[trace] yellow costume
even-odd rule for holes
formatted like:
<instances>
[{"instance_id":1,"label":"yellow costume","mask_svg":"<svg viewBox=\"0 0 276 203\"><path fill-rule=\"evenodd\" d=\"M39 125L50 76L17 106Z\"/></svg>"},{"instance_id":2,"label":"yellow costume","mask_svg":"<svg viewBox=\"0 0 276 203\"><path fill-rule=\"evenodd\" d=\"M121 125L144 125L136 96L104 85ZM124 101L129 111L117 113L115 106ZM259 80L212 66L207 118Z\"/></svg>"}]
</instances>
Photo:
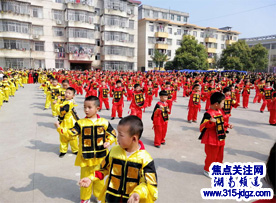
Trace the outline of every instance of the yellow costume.
<instances>
[{"instance_id":1,"label":"yellow costume","mask_svg":"<svg viewBox=\"0 0 276 203\"><path fill-rule=\"evenodd\" d=\"M9 101L10 90L10 86L9 81L2 81L3 90L4 96L4 101L8 101L7 102Z\"/></svg>"},{"instance_id":2,"label":"yellow costume","mask_svg":"<svg viewBox=\"0 0 276 203\"><path fill-rule=\"evenodd\" d=\"M51 91L50 87L51 85L50 81L46 81L45 83L44 92L45 96L46 94L45 109L48 109L51 103Z\"/></svg>"},{"instance_id":3,"label":"yellow costume","mask_svg":"<svg viewBox=\"0 0 276 203\"><path fill-rule=\"evenodd\" d=\"M115 131L108 121L103 118L99 118L94 122L88 118L84 118L77 121L72 129L67 129L57 128L58 132L67 136L79 136L79 150L76 159L75 166L81 166L81 178L87 177L94 173L96 166L100 164L108 153L108 149L103 146L105 142L110 142L110 146L116 139L116 135ZM98 198L102 189L104 185L104 180L96 180L87 188L80 187L80 196L81 200L87 200L91 198L92 190L95 197Z\"/></svg>"},{"instance_id":4,"label":"yellow costume","mask_svg":"<svg viewBox=\"0 0 276 203\"><path fill-rule=\"evenodd\" d=\"M101 163L99 172L101 172L104 176L109 175L104 188L101 193L100 198L101 202L126 202L133 193L139 194L140 198L140 203L150 203L156 201L158 196L157 183L157 177L154 162L150 155L144 148L143 142L139 141L140 149L135 152L128 157L125 150L119 146L114 146L103 162ZM95 175L93 174L88 177L92 180L95 180Z\"/></svg>"},{"instance_id":5,"label":"yellow costume","mask_svg":"<svg viewBox=\"0 0 276 203\"><path fill-rule=\"evenodd\" d=\"M0 82L0 109L3 104L4 96L3 88L2 83L2 82Z\"/></svg>"},{"instance_id":6,"label":"yellow costume","mask_svg":"<svg viewBox=\"0 0 276 203\"><path fill-rule=\"evenodd\" d=\"M59 92L60 86L58 85L54 86L52 85L50 86L51 96L51 104L52 114L53 116L57 116L57 113L54 106L55 104L52 102L57 101L58 101Z\"/></svg>"},{"instance_id":7,"label":"yellow costume","mask_svg":"<svg viewBox=\"0 0 276 203\"><path fill-rule=\"evenodd\" d=\"M15 96L16 89L15 80L16 79L12 78L9 80L10 88L10 96Z\"/></svg>"},{"instance_id":8,"label":"yellow costume","mask_svg":"<svg viewBox=\"0 0 276 203\"><path fill-rule=\"evenodd\" d=\"M73 128L76 121L79 120L74 108L76 106L78 106L74 104L74 101L65 101L61 104L57 104L57 106L56 111L59 116L58 119L60 123L61 128ZM67 153L68 149L68 143L70 143L71 149L73 153L79 152L78 151L78 144L77 137L69 137L62 134L60 134L60 152L63 153Z\"/></svg>"}]
</instances>

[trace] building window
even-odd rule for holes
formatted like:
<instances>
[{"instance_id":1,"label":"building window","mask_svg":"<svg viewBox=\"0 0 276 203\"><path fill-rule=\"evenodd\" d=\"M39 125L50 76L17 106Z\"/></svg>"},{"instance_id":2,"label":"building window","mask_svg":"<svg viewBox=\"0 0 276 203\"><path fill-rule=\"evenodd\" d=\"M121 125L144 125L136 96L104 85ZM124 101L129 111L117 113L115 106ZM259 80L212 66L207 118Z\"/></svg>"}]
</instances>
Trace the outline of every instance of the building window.
<instances>
[{"instance_id":1,"label":"building window","mask_svg":"<svg viewBox=\"0 0 276 203\"><path fill-rule=\"evenodd\" d=\"M176 45L181 45L181 40L177 40Z\"/></svg>"},{"instance_id":2,"label":"building window","mask_svg":"<svg viewBox=\"0 0 276 203\"><path fill-rule=\"evenodd\" d=\"M154 52L154 49L148 49L148 55L149 55L153 56Z\"/></svg>"},{"instance_id":3,"label":"building window","mask_svg":"<svg viewBox=\"0 0 276 203\"><path fill-rule=\"evenodd\" d=\"M94 35L94 34L93 30L86 29L76 28L69 28L68 31L68 36L72 38L82 38L93 39Z\"/></svg>"},{"instance_id":4,"label":"building window","mask_svg":"<svg viewBox=\"0 0 276 203\"><path fill-rule=\"evenodd\" d=\"M134 29L134 20L129 20L129 29Z\"/></svg>"},{"instance_id":5,"label":"building window","mask_svg":"<svg viewBox=\"0 0 276 203\"><path fill-rule=\"evenodd\" d=\"M168 45L172 45L172 39L167 39L167 43Z\"/></svg>"},{"instance_id":6,"label":"building window","mask_svg":"<svg viewBox=\"0 0 276 203\"><path fill-rule=\"evenodd\" d=\"M276 49L276 42L275 44L271 44L271 49Z\"/></svg>"},{"instance_id":7,"label":"building window","mask_svg":"<svg viewBox=\"0 0 276 203\"><path fill-rule=\"evenodd\" d=\"M153 37L148 37L148 43L150 44L154 44L155 42L155 38Z\"/></svg>"},{"instance_id":8,"label":"building window","mask_svg":"<svg viewBox=\"0 0 276 203\"><path fill-rule=\"evenodd\" d=\"M168 28L168 33L171 34L172 34L172 28Z\"/></svg>"},{"instance_id":9,"label":"building window","mask_svg":"<svg viewBox=\"0 0 276 203\"><path fill-rule=\"evenodd\" d=\"M105 46L103 50L103 54L108 55L117 55L122 56L133 57L134 55L134 48L127 47L117 46Z\"/></svg>"},{"instance_id":10,"label":"building window","mask_svg":"<svg viewBox=\"0 0 276 203\"><path fill-rule=\"evenodd\" d=\"M144 12L145 17L150 17L150 10L145 9Z\"/></svg>"},{"instance_id":11,"label":"building window","mask_svg":"<svg viewBox=\"0 0 276 203\"><path fill-rule=\"evenodd\" d=\"M148 67L151 68L153 67L153 62L152 61L148 61Z\"/></svg>"},{"instance_id":12,"label":"building window","mask_svg":"<svg viewBox=\"0 0 276 203\"><path fill-rule=\"evenodd\" d=\"M100 53L97 53L96 57L95 55L95 60L100 60Z\"/></svg>"},{"instance_id":13,"label":"building window","mask_svg":"<svg viewBox=\"0 0 276 203\"><path fill-rule=\"evenodd\" d=\"M181 29L177 29L177 35L181 35Z\"/></svg>"},{"instance_id":14,"label":"building window","mask_svg":"<svg viewBox=\"0 0 276 203\"><path fill-rule=\"evenodd\" d=\"M169 14L162 12L162 17L163 19L167 19L167 15Z\"/></svg>"},{"instance_id":15,"label":"building window","mask_svg":"<svg viewBox=\"0 0 276 203\"><path fill-rule=\"evenodd\" d=\"M222 35L221 38L222 41L226 40L225 39L225 35Z\"/></svg>"},{"instance_id":16,"label":"building window","mask_svg":"<svg viewBox=\"0 0 276 203\"><path fill-rule=\"evenodd\" d=\"M34 42L35 44L35 51L44 51L44 42Z\"/></svg>"},{"instance_id":17,"label":"building window","mask_svg":"<svg viewBox=\"0 0 276 203\"><path fill-rule=\"evenodd\" d=\"M201 32L200 35L201 38L204 38L204 32Z\"/></svg>"},{"instance_id":18,"label":"building window","mask_svg":"<svg viewBox=\"0 0 276 203\"><path fill-rule=\"evenodd\" d=\"M188 35L189 31L188 30L184 30L184 35Z\"/></svg>"},{"instance_id":19,"label":"building window","mask_svg":"<svg viewBox=\"0 0 276 203\"><path fill-rule=\"evenodd\" d=\"M153 18L158 18L158 12L157 11L153 11Z\"/></svg>"},{"instance_id":20,"label":"building window","mask_svg":"<svg viewBox=\"0 0 276 203\"><path fill-rule=\"evenodd\" d=\"M234 41L237 41L237 37L233 37Z\"/></svg>"},{"instance_id":21,"label":"building window","mask_svg":"<svg viewBox=\"0 0 276 203\"><path fill-rule=\"evenodd\" d=\"M34 68L38 69L39 68L43 68L44 70L45 66L45 61L43 60L34 60Z\"/></svg>"},{"instance_id":22,"label":"building window","mask_svg":"<svg viewBox=\"0 0 276 203\"><path fill-rule=\"evenodd\" d=\"M64 3L64 0L55 0L56 3Z\"/></svg>"},{"instance_id":23,"label":"building window","mask_svg":"<svg viewBox=\"0 0 276 203\"><path fill-rule=\"evenodd\" d=\"M64 20L64 15L63 11L57 10L52 10L53 18L53 20L57 20L55 21L60 22L60 25Z\"/></svg>"},{"instance_id":24,"label":"building window","mask_svg":"<svg viewBox=\"0 0 276 203\"><path fill-rule=\"evenodd\" d=\"M186 23L188 18L184 16L183 19L184 23L185 21Z\"/></svg>"},{"instance_id":25,"label":"building window","mask_svg":"<svg viewBox=\"0 0 276 203\"><path fill-rule=\"evenodd\" d=\"M100 31L100 25L98 24L94 24L95 30L96 31Z\"/></svg>"},{"instance_id":26,"label":"building window","mask_svg":"<svg viewBox=\"0 0 276 203\"><path fill-rule=\"evenodd\" d=\"M53 27L54 36L58 36L58 37L66 35L65 34L65 29L61 27Z\"/></svg>"},{"instance_id":27,"label":"building window","mask_svg":"<svg viewBox=\"0 0 276 203\"><path fill-rule=\"evenodd\" d=\"M68 20L71 21L87 23L92 24L93 22L94 13L85 11L68 10Z\"/></svg>"},{"instance_id":28,"label":"building window","mask_svg":"<svg viewBox=\"0 0 276 203\"><path fill-rule=\"evenodd\" d=\"M32 27L33 33L31 34L36 35L40 35L40 36L44 35L43 28L43 26L34 26Z\"/></svg>"},{"instance_id":29,"label":"building window","mask_svg":"<svg viewBox=\"0 0 276 203\"><path fill-rule=\"evenodd\" d=\"M154 32L154 25L149 25L149 30L152 32Z\"/></svg>"},{"instance_id":30,"label":"building window","mask_svg":"<svg viewBox=\"0 0 276 203\"><path fill-rule=\"evenodd\" d=\"M177 21L181 21L181 16L179 15L177 15Z\"/></svg>"},{"instance_id":31,"label":"building window","mask_svg":"<svg viewBox=\"0 0 276 203\"><path fill-rule=\"evenodd\" d=\"M196 37L197 37L197 32L195 31L193 31L193 36Z\"/></svg>"},{"instance_id":32,"label":"building window","mask_svg":"<svg viewBox=\"0 0 276 203\"><path fill-rule=\"evenodd\" d=\"M96 46L100 46L100 39L96 39Z\"/></svg>"},{"instance_id":33,"label":"building window","mask_svg":"<svg viewBox=\"0 0 276 203\"><path fill-rule=\"evenodd\" d=\"M58 69L63 69L64 67L64 60L55 60L55 68Z\"/></svg>"},{"instance_id":34,"label":"building window","mask_svg":"<svg viewBox=\"0 0 276 203\"><path fill-rule=\"evenodd\" d=\"M95 14L96 16L100 16L100 8L95 8Z\"/></svg>"},{"instance_id":35,"label":"building window","mask_svg":"<svg viewBox=\"0 0 276 203\"><path fill-rule=\"evenodd\" d=\"M218 39L218 35L216 34L214 34L214 38L217 39Z\"/></svg>"},{"instance_id":36,"label":"building window","mask_svg":"<svg viewBox=\"0 0 276 203\"><path fill-rule=\"evenodd\" d=\"M13 49L25 51L26 50L30 50L30 43L29 41L21 40L14 40L4 39L1 43L0 48L3 49L1 48L8 49ZM3 45L2 43L3 41Z\"/></svg>"},{"instance_id":37,"label":"building window","mask_svg":"<svg viewBox=\"0 0 276 203\"><path fill-rule=\"evenodd\" d=\"M214 43L214 48L217 49L217 43Z\"/></svg>"},{"instance_id":38,"label":"building window","mask_svg":"<svg viewBox=\"0 0 276 203\"><path fill-rule=\"evenodd\" d=\"M174 14L171 14L171 20L174 20Z\"/></svg>"},{"instance_id":39,"label":"building window","mask_svg":"<svg viewBox=\"0 0 276 203\"><path fill-rule=\"evenodd\" d=\"M129 35L129 42L132 43L134 42L134 35Z\"/></svg>"},{"instance_id":40,"label":"building window","mask_svg":"<svg viewBox=\"0 0 276 203\"><path fill-rule=\"evenodd\" d=\"M223 44L221 44L221 49L224 49L225 47L225 45Z\"/></svg>"},{"instance_id":41,"label":"building window","mask_svg":"<svg viewBox=\"0 0 276 203\"><path fill-rule=\"evenodd\" d=\"M27 23L23 23L15 21L9 21L3 20L1 21L0 19L0 32L15 32L20 33L29 34L29 24Z\"/></svg>"},{"instance_id":42,"label":"building window","mask_svg":"<svg viewBox=\"0 0 276 203\"><path fill-rule=\"evenodd\" d=\"M32 13L33 15L31 16L38 18L43 18L43 11L42 7L32 7Z\"/></svg>"},{"instance_id":43,"label":"building window","mask_svg":"<svg viewBox=\"0 0 276 203\"><path fill-rule=\"evenodd\" d=\"M167 56L171 56L171 50L167 50Z\"/></svg>"},{"instance_id":44,"label":"building window","mask_svg":"<svg viewBox=\"0 0 276 203\"><path fill-rule=\"evenodd\" d=\"M15 69L22 68L23 68L27 65L24 63L24 59L20 58L5 58L6 63L6 67L9 68L17 68Z\"/></svg>"},{"instance_id":45,"label":"building window","mask_svg":"<svg viewBox=\"0 0 276 203\"><path fill-rule=\"evenodd\" d=\"M13 1L1 1L0 4L0 11L3 12L11 12L17 14L30 15L30 4L21 2Z\"/></svg>"}]
</instances>

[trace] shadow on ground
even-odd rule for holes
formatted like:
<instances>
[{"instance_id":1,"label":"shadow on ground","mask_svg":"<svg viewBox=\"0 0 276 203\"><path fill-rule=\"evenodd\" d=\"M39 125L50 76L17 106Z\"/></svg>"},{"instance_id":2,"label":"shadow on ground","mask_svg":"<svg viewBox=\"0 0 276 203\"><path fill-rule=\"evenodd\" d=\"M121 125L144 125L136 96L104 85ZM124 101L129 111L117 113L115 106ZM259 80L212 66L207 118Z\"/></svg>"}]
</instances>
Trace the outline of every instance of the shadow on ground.
<instances>
[{"instance_id":1,"label":"shadow on ground","mask_svg":"<svg viewBox=\"0 0 276 203\"><path fill-rule=\"evenodd\" d=\"M181 161L179 162L173 159L159 158L155 158L154 160L156 168L160 167L165 168L172 171L185 173L189 174L202 175L204 166L203 165L199 165L195 163L187 161Z\"/></svg>"},{"instance_id":2,"label":"shadow on ground","mask_svg":"<svg viewBox=\"0 0 276 203\"><path fill-rule=\"evenodd\" d=\"M34 146L27 146L27 148L35 150L39 150L41 152L51 152L55 154L59 154L58 149L59 151L59 144L46 143L39 140L30 140L30 143Z\"/></svg>"},{"instance_id":3,"label":"shadow on ground","mask_svg":"<svg viewBox=\"0 0 276 203\"><path fill-rule=\"evenodd\" d=\"M40 173L34 173L28 176L31 180L30 182L27 186L19 188L13 187L9 189L15 192L26 192L31 191L38 190L44 194L45 196L53 199L57 198L60 199L64 199L75 202L79 202L79 188L77 184L77 181L58 177L49 177L44 175Z\"/></svg>"},{"instance_id":4,"label":"shadow on ground","mask_svg":"<svg viewBox=\"0 0 276 203\"><path fill-rule=\"evenodd\" d=\"M226 152L231 155L238 156L238 155L242 155L250 157L253 157L260 160L265 162L267 160L268 156L264 154L258 153L260 152L252 151L248 151L235 149L229 148L225 148L225 152Z\"/></svg>"}]
</instances>

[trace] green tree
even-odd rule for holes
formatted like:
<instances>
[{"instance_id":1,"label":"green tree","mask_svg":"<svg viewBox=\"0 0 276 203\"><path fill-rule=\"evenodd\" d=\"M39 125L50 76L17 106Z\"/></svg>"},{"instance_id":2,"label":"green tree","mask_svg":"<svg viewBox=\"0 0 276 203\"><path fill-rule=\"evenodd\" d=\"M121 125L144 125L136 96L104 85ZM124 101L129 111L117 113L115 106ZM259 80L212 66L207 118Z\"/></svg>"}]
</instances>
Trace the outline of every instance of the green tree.
<instances>
[{"instance_id":1,"label":"green tree","mask_svg":"<svg viewBox=\"0 0 276 203\"><path fill-rule=\"evenodd\" d=\"M252 69L253 71L257 70L259 71L266 70L268 66L268 51L264 46L259 43L260 44L254 45L256 46L251 47L251 60L253 65Z\"/></svg>"},{"instance_id":2,"label":"green tree","mask_svg":"<svg viewBox=\"0 0 276 203\"><path fill-rule=\"evenodd\" d=\"M209 65L208 66L207 58L208 56L205 48L202 44L198 44L197 40L195 40L195 37L188 35L184 35L181 43L181 47L176 50L176 54L174 59L173 62L175 69L195 69L193 70L202 69L208 69Z\"/></svg>"},{"instance_id":3,"label":"green tree","mask_svg":"<svg viewBox=\"0 0 276 203\"><path fill-rule=\"evenodd\" d=\"M157 68L160 70L160 67L163 67L165 61L166 62L168 60L168 56L167 55L160 52L159 50L155 49L154 51L154 55L152 56L151 57Z\"/></svg>"},{"instance_id":4,"label":"green tree","mask_svg":"<svg viewBox=\"0 0 276 203\"><path fill-rule=\"evenodd\" d=\"M169 61L167 62L166 62L165 66L165 70L174 70L175 68L174 69L174 65L173 61Z\"/></svg>"},{"instance_id":5,"label":"green tree","mask_svg":"<svg viewBox=\"0 0 276 203\"><path fill-rule=\"evenodd\" d=\"M244 40L241 40L231 45L228 45L226 49L224 49L220 59L220 64L219 62L220 67L224 67L227 70L233 70L231 69L240 70L252 70L253 66L251 59L251 50Z\"/></svg>"}]
</instances>

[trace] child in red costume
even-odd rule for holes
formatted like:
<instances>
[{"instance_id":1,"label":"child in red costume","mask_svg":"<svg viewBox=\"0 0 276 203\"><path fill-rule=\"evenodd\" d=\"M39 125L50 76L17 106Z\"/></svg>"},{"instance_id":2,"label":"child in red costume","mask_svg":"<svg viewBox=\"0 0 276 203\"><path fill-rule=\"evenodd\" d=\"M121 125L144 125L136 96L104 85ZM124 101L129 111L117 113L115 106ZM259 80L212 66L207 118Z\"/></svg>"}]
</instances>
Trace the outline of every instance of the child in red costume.
<instances>
[{"instance_id":1,"label":"child in red costume","mask_svg":"<svg viewBox=\"0 0 276 203\"><path fill-rule=\"evenodd\" d=\"M223 90L224 96L225 94L225 99L224 104L223 111L225 115L224 116L224 122L225 126L228 126L229 122L229 117L230 119L232 107L237 108L239 106L236 102L236 100L234 100L231 96L231 92L232 94L230 87L225 87ZM225 132L228 133L229 133L227 129L227 127L225 127ZM232 88L232 85L231 86Z\"/></svg>"},{"instance_id":2,"label":"child in red costume","mask_svg":"<svg viewBox=\"0 0 276 203\"><path fill-rule=\"evenodd\" d=\"M172 89L171 84L170 82L166 82L165 85L165 86L164 90L168 93L168 97L167 101L169 108L170 112L169 110L169 114L171 114L172 105L173 101L172 101L173 87Z\"/></svg>"},{"instance_id":3,"label":"child in red costume","mask_svg":"<svg viewBox=\"0 0 276 203\"><path fill-rule=\"evenodd\" d=\"M224 150L225 140L226 135L225 131L225 127L229 127L231 129L233 126L229 124L226 126L223 119L223 114L222 109L224 105L225 95L219 92L212 93L210 100L210 109L205 113L200 125L200 130L201 134L199 138L202 144L205 144L205 150L206 156L204 170L204 175L209 176L209 167L213 162L217 162L222 163Z\"/></svg>"},{"instance_id":4,"label":"child in red costume","mask_svg":"<svg viewBox=\"0 0 276 203\"><path fill-rule=\"evenodd\" d=\"M123 99L123 95L127 96L126 93L125 89L122 87L122 83L121 80L117 80L119 81L116 81L116 86L112 91L113 100L112 103L112 111L111 120L114 120L116 116L116 112L118 112L119 119L120 118L122 118L123 108L124 103Z\"/></svg>"},{"instance_id":5,"label":"child in red costume","mask_svg":"<svg viewBox=\"0 0 276 203\"><path fill-rule=\"evenodd\" d=\"M193 122L197 122L197 115L199 110L200 112L201 104L200 106L201 95L200 90L200 86L199 84L195 84L192 89L192 94L191 92L188 108L189 108L188 115L187 119L190 124L193 120Z\"/></svg>"},{"instance_id":6,"label":"child in red costume","mask_svg":"<svg viewBox=\"0 0 276 203\"><path fill-rule=\"evenodd\" d=\"M141 91L141 86L139 84L135 84L134 86L134 90L131 103L129 109L130 107L131 113L130 115L134 115L140 118L141 120L142 118L142 108L144 108L144 102L145 102L144 98L143 91Z\"/></svg>"},{"instance_id":7,"label":"child in red costume","mask_svg":"<svg viewBox=\"0 0 276 203\"><path fill-rule=\"evenodd\" d=\"M108 87L105 82L106 81L102 81L101 84L101 85L99 89L99 94L100 108L101 111L102 107L102 103L104 102L106 108L108 111L110 107L109 106L109 100L108 95L109 91Z\"/></svg>"},{"instance_id":8,"label":"child in red costume","mask_svg":"<svg viewBox=\"0 0 276 203\"><path fill-rule=\"evenodd\" d=\"M155 107L151 118L153 122L153 127L155 135L154 142L154 146L158 148L160 148L161 143L162 144L165 145L165 140L167 129L167 128L169 117L168 118L169 108L167 102L166 102L168 98L168 93L165 91L163 90L159 92L160 100L156 105Z\"/></svg>"},{"instance_id":9,"label":"child in red costume","mask_svg":"<svg viewBox=\"0 0 276 203\"><path fill-rule=\"evenodd\" d=\"M96 77L94 75L90 84L91 85L89 85L85 88L86 92L86 96L84 97L93 96L97 96L97 90L99 85L98 84L96 81Z\"/></svg>"},{"instance_id":10,"label":"child in red costume","mask_svg":"<svg viewBox=\"0 0 276 203\"><path fill-rule=\"evenodd\" d=\"M273 92L272 96L272 100L269 107L270 114L269 121L270 125L272 125L276 126L276 91L274 92Z\"/></svg>"},{"instance_id":11,"label":"child in red costume","mask_svg":"<svg viewBox=\"0 0 276 203\"><path fill-rule=\"evenodd\" d=\"M210 98L213 93L216 92L216 88L215 83L213 80L210 80L209 82L208 93L204 96L206 96L206 102L205 109L207 112L210 107Z\"/></svg>"},{"instance_id":12,"label":"child in red costume","mask_svg":"<svg viewBox=\"0 0 276 203\"><path fill-rule=\"evenodd\" d=\"M252 84L248 81L247 81L245 86L244 86L242 94L243 98L243 108L248 108L249 99L250 93L250 89L253 89L253 86L250 85Z\"/></svg>"},{"instance_id":13,"label":"child in red costume","mask_svg":"<svg viewBox=\"0 0 276 203\"><path fill-rule=\"evenodd\" d=\"M261 107L260 112L263 113L263 110L264 112L266 105L269 111L270 104L272 100L272 95L273 89L270 85L270 83L271 82L267 81L264 88L262 88L264 89L260 91L263 92L263 97L262 95L263 103Z\"/></svg>"},{"instance_id":14,"label":"child in red costume","mask_svg":"<svg viewBox=\"0 0 276 203\"><path fill-rule=\"evenodd\" d=\"M145 102L145 107L151 107L152 102L153 98L153 87L151 79L149 82L148 80L148 84L144 87L145 96L146 100L145 98L146 101Z\"/></svg>"}]
</instances>

